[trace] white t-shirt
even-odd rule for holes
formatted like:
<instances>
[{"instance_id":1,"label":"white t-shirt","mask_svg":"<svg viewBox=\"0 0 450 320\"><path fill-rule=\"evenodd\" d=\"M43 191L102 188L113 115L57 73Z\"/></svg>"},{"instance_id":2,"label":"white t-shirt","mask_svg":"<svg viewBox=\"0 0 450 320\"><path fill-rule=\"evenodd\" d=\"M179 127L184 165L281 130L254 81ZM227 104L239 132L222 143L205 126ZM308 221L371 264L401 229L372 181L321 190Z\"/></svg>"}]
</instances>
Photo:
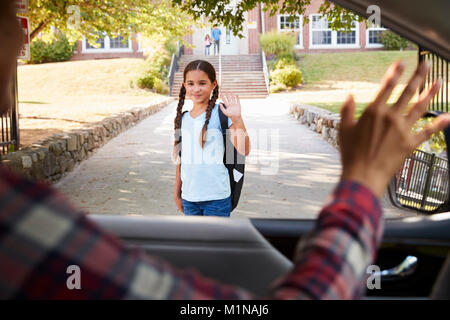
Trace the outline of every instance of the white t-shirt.
<instances>
[{"instance_id":1,"label":"white t-shirt","mask_svg":"<svg viewBox=\"0 0 450 320\"><path fill-rule=\"evenodd\" d=\"M207 138L203 150L200 144L200 137L202 128L205 122L206 111L194 119L191 117L190 112L186 112L183 116L181 129L182 139L181 173L182 186L182 199L193 202L217 200L225 199L231 195L231 191L228 172L223 162L224 149L223 140L218 111L218 104L216 104L211 113L211 117L207 129ZM228 125L232 125L232 121L228 118Z\"/></svg>"}]
</instances>

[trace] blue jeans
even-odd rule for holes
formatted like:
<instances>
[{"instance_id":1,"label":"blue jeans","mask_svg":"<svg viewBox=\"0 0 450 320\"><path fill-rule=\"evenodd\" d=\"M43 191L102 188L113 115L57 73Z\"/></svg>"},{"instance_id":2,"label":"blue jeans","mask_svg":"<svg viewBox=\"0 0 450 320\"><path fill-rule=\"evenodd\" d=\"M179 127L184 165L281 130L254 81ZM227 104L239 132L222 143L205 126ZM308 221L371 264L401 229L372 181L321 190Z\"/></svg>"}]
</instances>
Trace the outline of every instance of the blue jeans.
<instances>
[{"instance_id":1,"label":"blue jeans","mask_svg":"<svg viewBox=\"0 0 450 320\"><path fill-rule=\"evenodd\" d=\"M205 46L205 55L210 55L210 46Z\"/></svg>"},{"instance_id":2,"label":"blue jeans","mask_svg":"<svg viewBox=\"0 0 450 320\"><path fill-rule=\"evenodd\" d=\"M196 202L192 202L182 199L184 210L184 215L207 216L214 216L229 217L232 207L231 196L224 199L218 200L204 201Z\"/></svg>"},{"instance_id":3,"label":"blue jeans","mask_svg":"<svg viewBox=\"0 0 450 320\"><path fill-rule=\"evenodd\" d=\"M217 49L217 54L219 54L220 46L220 39L218 40L214 40L214 45L213 43L214 49L214 55L216 55L216 47Z\"/></svg>"}]
</instances>

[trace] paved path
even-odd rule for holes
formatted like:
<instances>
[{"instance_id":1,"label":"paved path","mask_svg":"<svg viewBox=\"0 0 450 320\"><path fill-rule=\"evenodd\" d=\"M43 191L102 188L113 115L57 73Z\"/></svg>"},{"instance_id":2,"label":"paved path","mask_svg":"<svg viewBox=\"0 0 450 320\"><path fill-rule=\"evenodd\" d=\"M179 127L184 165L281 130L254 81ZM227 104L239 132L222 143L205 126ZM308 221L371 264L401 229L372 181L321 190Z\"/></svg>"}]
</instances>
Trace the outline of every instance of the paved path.
<instances>
[{"instance_id":1,"label":"paved path","mask_svg":"<svg viewBox=\"0 0 450 320\"><path fill-rule=\"evenodd\" d=\"M338 180L340 172L339 153L318 135L296 121L288 114L289 104L284 101L268 98L255 100L242 100L243 115L252 143L251 153L247 160L245 181L239 205L231 215L236 216L267 218L312 218L316 217L322 205ZM173 120L175 116L176 103L172 103L166 108L113 139L89 159L85 161L56 185L77 206L91 213L158 215L174 215L179 214L173 201L173 189L175 177L175 166L172 162L171 155L173 140ZM398 216L397 211L389 209L386 216ZM391 206L385 202L386 208Z\"/></svg>"}]
</instances>

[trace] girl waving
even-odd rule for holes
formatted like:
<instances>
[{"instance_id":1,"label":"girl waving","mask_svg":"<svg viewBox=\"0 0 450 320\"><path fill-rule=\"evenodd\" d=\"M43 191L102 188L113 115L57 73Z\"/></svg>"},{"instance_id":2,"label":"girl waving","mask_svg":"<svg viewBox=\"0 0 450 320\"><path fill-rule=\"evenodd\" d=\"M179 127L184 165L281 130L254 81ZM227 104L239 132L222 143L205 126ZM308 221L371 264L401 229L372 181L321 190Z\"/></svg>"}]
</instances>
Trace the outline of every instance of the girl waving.
<instances>
[{"instance_id":1,"label":"girl waving","mask_svg":"<svg viewBox=\"0 0 450 320\"><path fill-rule=\"evenodd\" d=\"M241 114L241 108L239 97L230 92L220 95L226 106L216 103L219 96L219 88L214 67L207 61L197 60L189 63L186 67L183 74L183 83L180 91L176 117L174 121L175 136L174 149L174 154L177 164L174 192L174 200L179 210L187 215L222 216L229 217L232 208L229 175L223 162L223 158L225 150L219 116L219 108L228 119L229 137L233 145L240 154L247 156L250 150L250 141ZM193 101L193 108L188 112L182 112L183 107L186 96Z\"/></svg>"}]
</instances>

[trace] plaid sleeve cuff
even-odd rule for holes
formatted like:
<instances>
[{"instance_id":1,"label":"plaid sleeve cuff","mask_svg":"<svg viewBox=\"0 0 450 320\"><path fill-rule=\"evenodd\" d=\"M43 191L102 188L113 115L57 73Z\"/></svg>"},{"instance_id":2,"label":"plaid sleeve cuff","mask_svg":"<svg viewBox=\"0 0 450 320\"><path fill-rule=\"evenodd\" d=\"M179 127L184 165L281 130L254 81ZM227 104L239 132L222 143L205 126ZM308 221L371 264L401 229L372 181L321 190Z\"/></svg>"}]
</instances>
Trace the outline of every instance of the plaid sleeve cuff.
<instances>
[{"instance_id":1,"label":"plaid sleeve cuff","mask_svg":"<svg viewBox=\"0 0 450 320\"><path fill-rule=\"evenodd\" d=\"M322 208L315 227L310 233L303 237L298 247L295 259L296 263L293 272L277 281L273 287L273 294L275 298L282 299L352 299L359 298L364 294L368 266L373 263L382 233L382 220L381 207L379 201L371 191L358 183L351 181L342 181L338 185L327 205Z\"/></svg>"},{"instance_id":2,"label":"plaid sleeve cuff","mask_svg":"<svg viewBox=\"0 0 450 320\"><path fill-rule=\"evenodd\" d=\"M330 199L319 215L317 222L317 227L324 227L335 224L341 225L347 228L353 236L357 237L363 231L367 231L373 236L370 240L372 246L377 247L380 243L384 228L381 204L379 200L371 190L363 185L354 181L344 180L338 184ZM375 258L376 251L372 257Z\"/></svg>"}]
</instances>

